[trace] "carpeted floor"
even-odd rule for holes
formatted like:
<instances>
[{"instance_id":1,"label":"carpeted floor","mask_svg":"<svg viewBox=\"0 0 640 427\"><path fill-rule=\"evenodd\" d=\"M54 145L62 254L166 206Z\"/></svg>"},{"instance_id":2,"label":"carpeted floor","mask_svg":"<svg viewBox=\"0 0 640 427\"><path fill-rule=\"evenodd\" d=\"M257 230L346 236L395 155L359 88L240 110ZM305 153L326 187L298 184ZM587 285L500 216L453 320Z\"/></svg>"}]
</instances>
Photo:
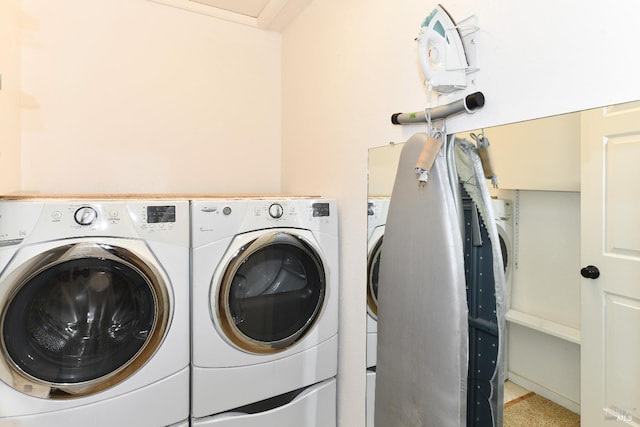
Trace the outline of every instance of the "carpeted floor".
<instances>
[{"instance_id":1,"label":"carpeted floor","mask_svg":"<svg viewBox=\"0 0 640 427\"><path fill-rule=\"evenodd\" d=\"M503 427L580 427L580 416L555 403L532 392L506 403L504 407L504 414Z\"/></svg>"}]
</instances>

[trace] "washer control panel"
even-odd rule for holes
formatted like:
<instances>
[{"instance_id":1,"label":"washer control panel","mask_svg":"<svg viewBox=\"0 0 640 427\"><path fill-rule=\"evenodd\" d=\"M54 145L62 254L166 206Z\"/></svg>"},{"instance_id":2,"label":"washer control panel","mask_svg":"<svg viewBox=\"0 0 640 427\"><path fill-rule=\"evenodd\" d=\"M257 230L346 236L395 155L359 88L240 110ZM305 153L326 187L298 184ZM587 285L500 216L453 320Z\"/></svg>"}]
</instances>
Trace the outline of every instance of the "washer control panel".
<instances>
[{"instance_id":1,"label":"washer control panel","mask_svg":"<svg viewBox=\"0 0 640 427\"><path fill-rule=\"evenodd\" d=\"M151 240L184 245L189 244L189 202L185 200L178 201L153 199L143 200L90 200L77 199L65 201L54 200L18 202L10 201L0 203L0 247L17 244L26 241L44 241L83 237L119 237ZM2 232L8 224L12 228L6 232Z\"/></svg>"},{"instance_id":2,"label":"washer control panel","mask_svg":"<svg viewBox=\"0 0 640 427\"><path fill-rule=\"evenodd\" d=\"M177 202L149 201L142 202L128 203L129 214L132 220L134 226L143 238L164 241L169 241L174 238L180 238L186 235L188 245L189 227L189 201Z\"/></svg>"}]
</instances>

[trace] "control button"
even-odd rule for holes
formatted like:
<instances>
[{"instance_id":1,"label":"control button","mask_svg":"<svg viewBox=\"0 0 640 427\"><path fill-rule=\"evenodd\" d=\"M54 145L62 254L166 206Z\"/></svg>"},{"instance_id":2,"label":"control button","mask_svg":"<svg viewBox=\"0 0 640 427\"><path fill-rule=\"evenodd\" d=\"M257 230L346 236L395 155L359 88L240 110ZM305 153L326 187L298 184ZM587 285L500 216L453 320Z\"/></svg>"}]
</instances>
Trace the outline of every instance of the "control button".
<instances>
[{"instance_id":1,"label":"control button","mask_svg":"<svg viewBox=\"0 0 640 427\"><path fill-rule=\"evenodd\" d=\"M88 206L84 206L76 210L74 217L75 221L80 225L87 226L93 224L97 219L97 211L93 208Z\"/></svg>"},{"instance_id":2,"label":"control button","mask_svg":"<svg viewBox=\"0 0 640 427\"><path fill-rule=\"evenodd\" d=\"M274 203L269 206L268 211L270 216L275 219L282 217L284 211L282 205L281 205L277 203Z\"/></svg>"},{"instance_id":3,"label":"control button","mask_svg":"<svg viewBox=\"0 0 640 427\"><path fill-rule=\"evenodd\" d=\"M51 216L53 220L60 220L62 216L62 213L59 211L56 211L52 212Z\"/></svg>"},{"instance_id":4,"label":"control button","mask_svg":"<svg viewBox=\"0 0 640 427\"><path fill-rule=\"evenodd\" d=\"M226 205L223 209L223 214L226 215L230 215L232 211L231 207L227 206Z\"/></svg>"},{"instance_id":5,"label":"control button","mask_svg":"<svg viewBox=\"0 0 640 427\"><path fill-rule=\"evenodd\" d=\"M109 216L112 218L114 218L118 217L119 214L117 210L112 210L109 212Z\"/></svg>"}]
</instances>

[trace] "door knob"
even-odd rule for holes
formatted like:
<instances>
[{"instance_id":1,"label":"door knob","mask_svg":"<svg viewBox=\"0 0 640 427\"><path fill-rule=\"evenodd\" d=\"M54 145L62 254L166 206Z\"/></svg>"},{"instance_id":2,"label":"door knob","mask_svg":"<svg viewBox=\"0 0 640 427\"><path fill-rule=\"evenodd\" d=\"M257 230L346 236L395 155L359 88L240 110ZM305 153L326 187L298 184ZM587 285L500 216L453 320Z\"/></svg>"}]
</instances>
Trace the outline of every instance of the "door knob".
<instances>
[{"instance_id":1,"label":"door knob","mask_svg":"<svg viewBox=\"0 0 640 427\"><path fill-rule=\"evenodd\" d=\"M590 265L581 269L581 275L585 278L592 279L596 279L600 276L600 272L598 268L596 266Z\"/></svg>"}]
</instances>

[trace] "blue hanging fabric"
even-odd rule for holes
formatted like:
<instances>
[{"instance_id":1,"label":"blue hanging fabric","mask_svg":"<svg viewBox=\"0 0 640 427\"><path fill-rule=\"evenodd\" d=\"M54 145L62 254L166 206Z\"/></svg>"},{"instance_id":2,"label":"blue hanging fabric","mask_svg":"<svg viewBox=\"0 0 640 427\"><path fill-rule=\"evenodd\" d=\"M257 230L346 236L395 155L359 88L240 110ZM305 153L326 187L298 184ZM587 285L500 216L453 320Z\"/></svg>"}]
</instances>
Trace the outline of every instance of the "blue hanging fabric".
<instances>
[{"instance_id":1,"label":"blue hanging fabric","mask_svg":"<svg viewBox=\"0 0 640 427\"><path fill-rule=\"evenodd\" d=\"M468 298L470 343L468 415L471 424L477 427L499 427L503 425L504 364L506 323L506 278L496 221L490 194L485 179L491 179L492 183L497 184L495 172L488 174L481 150L488 146L488 140L484 139L486 145L482 145L475 137L478 147L464 139L455 139L455 163L461 184L472 205L464 214L479 215L482 220L482 226L477 228L489 238L477 244L465 244L465 260L468 264L467 291Z\"/></svg>"}]
</instances>

